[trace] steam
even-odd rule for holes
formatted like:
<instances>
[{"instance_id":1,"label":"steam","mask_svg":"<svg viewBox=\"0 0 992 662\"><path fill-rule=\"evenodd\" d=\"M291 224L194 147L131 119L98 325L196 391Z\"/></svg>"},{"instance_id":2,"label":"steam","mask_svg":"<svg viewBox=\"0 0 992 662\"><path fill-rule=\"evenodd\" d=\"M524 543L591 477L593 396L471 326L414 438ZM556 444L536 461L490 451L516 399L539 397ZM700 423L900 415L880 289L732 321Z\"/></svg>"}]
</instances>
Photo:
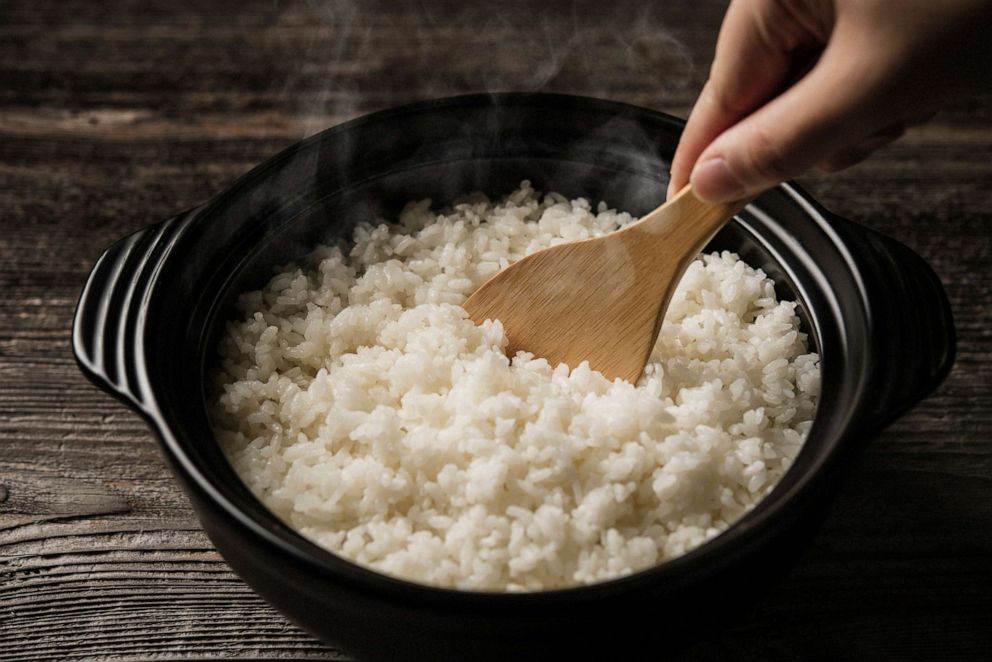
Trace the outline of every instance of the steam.
<instances>
[{"instance_id":1,"label":"steam","mask_svg":"<svg viewBox=\"0 0 992 662\"><path fill-rule=\"evenodd\" d=\"M424 99L477 92L522 91L551 91L611 98L666 110L684 108L695 88L695 70L688 50L673 33L673 19L664 15L666 3L627 3L574 1L570 4L533 2L523 3L431 2L427 0L311 0L286 6L282 17L286 22L307 24L306 42L298 44L296 61L283 64L289 72L278 93L294 108L306 135L366 112Z\"/></svg>"}]
</instances>

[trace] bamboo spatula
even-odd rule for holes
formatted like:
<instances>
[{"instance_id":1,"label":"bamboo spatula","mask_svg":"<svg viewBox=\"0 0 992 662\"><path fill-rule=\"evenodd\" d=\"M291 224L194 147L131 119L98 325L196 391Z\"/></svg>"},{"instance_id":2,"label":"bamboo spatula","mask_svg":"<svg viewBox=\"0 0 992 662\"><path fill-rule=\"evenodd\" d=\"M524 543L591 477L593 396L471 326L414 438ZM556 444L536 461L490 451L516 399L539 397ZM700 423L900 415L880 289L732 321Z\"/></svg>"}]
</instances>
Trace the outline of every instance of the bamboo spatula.
<instances>
[{"instance_id":1,"label":"bamboo spatula","mask_svg":"<svg viewBox=\"0 0 992 662\"><path fill-rule=\"evenodd\" d=\"M496 274L469 297L464 306L473 321L480 323L487 319L500 319L510 342L506 352L511 357L521 349L548 360L552 367L562 362L573 368L584 360L610 379L620 378L637 382L655 344L668 303L687 267L713 235L750 201L746 200L720 204L706 203L696 198L688 185L667 202L631 225L604 236L558 245L528 255Z\"/></svg>"}]
</instances>

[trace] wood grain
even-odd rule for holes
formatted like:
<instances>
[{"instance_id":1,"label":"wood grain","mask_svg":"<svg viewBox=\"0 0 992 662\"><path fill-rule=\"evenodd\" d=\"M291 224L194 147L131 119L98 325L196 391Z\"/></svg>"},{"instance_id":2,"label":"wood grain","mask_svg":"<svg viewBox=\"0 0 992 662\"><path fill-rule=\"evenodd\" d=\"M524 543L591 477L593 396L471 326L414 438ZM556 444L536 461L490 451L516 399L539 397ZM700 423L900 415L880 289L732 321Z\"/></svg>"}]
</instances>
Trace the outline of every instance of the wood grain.
<instances>
[{"instance_id":1,"label":"wood grain","mask_svg":"<svg viewBox=\"0 0 992 662\"><path fill-rule=\"evenodd\" d=\"M69 326L78 292L95 257L116 238L203 200L263 159L307 134L356 114L421 98L490 89L545 89L612 98L685 115L705 75L724 3L680 0L663 3L511 0L490 3L254 0L210 2L3 0L0 8L0 450L0 661L256 659L335 660L341 656L289 624L232 574L207 541L141 420L82 379L70 355ZM864 447L824 529L806 556L745 623L687 652L685 660L983 660L992 646L992 277L992 95L962 102L859 167L832 177L811 176L802 182L833 210L901 239L929 260L946 285L960 334L954 373L934 395Z\"/></svg>"}]
</instances>

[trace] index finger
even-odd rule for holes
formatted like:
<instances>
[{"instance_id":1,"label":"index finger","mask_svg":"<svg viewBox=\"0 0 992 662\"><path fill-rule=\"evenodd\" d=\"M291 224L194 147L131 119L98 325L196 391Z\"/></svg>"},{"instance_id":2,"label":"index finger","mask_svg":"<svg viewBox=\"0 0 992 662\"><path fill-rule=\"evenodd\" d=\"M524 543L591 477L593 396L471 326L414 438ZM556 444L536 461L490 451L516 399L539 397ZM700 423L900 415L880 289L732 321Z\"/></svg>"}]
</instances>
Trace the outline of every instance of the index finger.
<instances>
[{"instance_id":1,"label":"index finger","mask_svg":"<svg viewBox=\"0 0 992 662\"><path fill-rule=\"evenodd\" d=\"M709 77L691 113L672 162L669 195L686 185L697 158L716 137L758 108L775 95L787 80L796 63L796 58L809 59L807 48L812 44L822 44L825 40L825 23L813 19L813 13L797 7L805 7L805 3L784 3L773 0L735 0L729 7L721 28Z\"/></svg>"}]
</instances>

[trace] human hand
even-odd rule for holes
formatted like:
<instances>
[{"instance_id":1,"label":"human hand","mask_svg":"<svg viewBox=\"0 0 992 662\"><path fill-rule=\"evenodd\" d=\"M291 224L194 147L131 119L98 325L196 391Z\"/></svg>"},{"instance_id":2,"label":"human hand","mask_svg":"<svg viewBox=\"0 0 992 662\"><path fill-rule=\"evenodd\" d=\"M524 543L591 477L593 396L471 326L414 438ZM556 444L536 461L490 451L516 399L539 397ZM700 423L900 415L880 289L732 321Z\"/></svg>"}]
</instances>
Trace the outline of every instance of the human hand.
<instances>
[{"instance_id":1,"label":"human hand","mask_svg":"<svg viewBox=\"0 0 992 662\"><path fill-rule=\"evenodd\" d=\"M839 170L859 162L875 150L902 135L907 126L929 119L945 102L990 79L992 71L992 0L732 0L722 25L709 78L691 114L672 163L669 197L691 180L696 196L713 202L745 198L817 166L826 171Z\"/></svg>"}]
</instances>

